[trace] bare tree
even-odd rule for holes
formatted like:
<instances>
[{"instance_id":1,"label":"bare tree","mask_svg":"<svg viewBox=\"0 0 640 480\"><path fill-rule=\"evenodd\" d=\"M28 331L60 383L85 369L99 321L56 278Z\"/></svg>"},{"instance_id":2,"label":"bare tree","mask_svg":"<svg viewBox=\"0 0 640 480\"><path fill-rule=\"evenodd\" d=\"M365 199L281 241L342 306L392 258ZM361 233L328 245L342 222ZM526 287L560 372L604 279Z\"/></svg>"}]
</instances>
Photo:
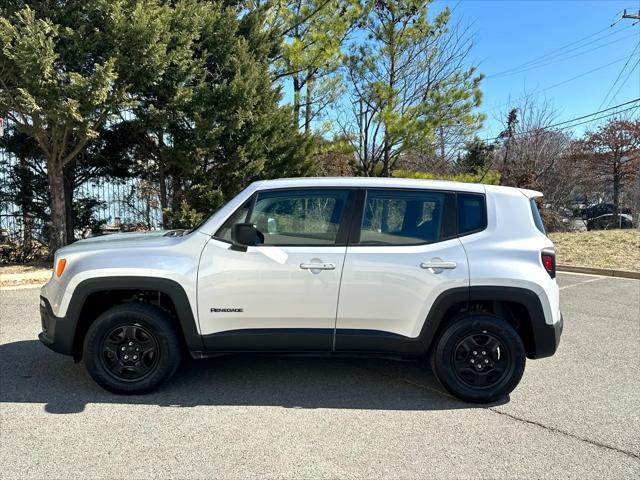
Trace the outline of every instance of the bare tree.
<instances>
[{"instance_id":1,"label":"bare tree","mask_svg":"<svg viewBox=\"0 0 640 480\"><path fill-rule=\"evenodd\" d=\"M618 221L621 194L626 186L638 177L640 166L640 119L629 119L615 118L602 125L595 131L587 132L583 140L579 143L581 155L589 166L589 171L597 178L601 179L612 190L612 202L615 206L614 213L614 222Z\"/></svg>"},{"instance_id":2,"label":"bare tree","mask_svg":"<svg viewBox=\"0 0 640 480\"><path fill-rule=\"evenodd\" d=\"M570 132L550 128L556 121L559 115L548 100L540 100L533 96L524 96L506 115L505 127L500 137L502 146L496 151L493 166L501 175L501 184L543 191L545 198L544 203L556 211L563 207L568 207L583 181L584 171L580 166L579 160L574 154L574 142Z\"/></svg>"}]
</instances>

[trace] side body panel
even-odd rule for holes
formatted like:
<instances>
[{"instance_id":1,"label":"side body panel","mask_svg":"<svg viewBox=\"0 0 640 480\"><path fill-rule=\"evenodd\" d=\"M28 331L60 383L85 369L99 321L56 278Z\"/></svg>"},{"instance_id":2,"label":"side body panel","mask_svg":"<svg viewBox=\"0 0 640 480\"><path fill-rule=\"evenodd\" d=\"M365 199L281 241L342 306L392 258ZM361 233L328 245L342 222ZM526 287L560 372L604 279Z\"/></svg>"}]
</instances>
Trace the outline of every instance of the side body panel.
<instances>
[{"instance_id":1,"label":"side body panel","mask_svg":"<svg viewBox=\"0 0 640 480\"><path fill-rule=\"evenodd\" d=\"M544 313L544 319L533 319L553 325L560 321L559 290L556 280L549 276L542 265L541 254L542 249L554 247L550 239L536 228L531 213L529 199L520 191L516 189L487 186L487 214L488 226L484 231L460 238L468 256L470 281L470 287L516 287L532 291L539 297Z\"/></svg>"},{"instance_id":2,"label":"side body panel","mask_svg":"<svg viewBox=\"0 0 640 480\"><path fill-rule=\"evenodd\" d=\"M198 309L202 335L207 336L230 331L254 329L321 329L333 331L334 327L340 279L346 246L288 247L265 246L249 247L246 252L235 251L226 243L211 238L203 251L200 266L198 289ZM334 268L322 270L302 269L300 265L309 263L330 264Z\"/></svg>"},{"instance_id":3,"label":"side body panel","mask_svg":"<svg viewBox=\"0 0 640 480\"><path fill-rule=\"evenodd\" d=\"M468 288L469 283L467 259L459 239L455 238L433 244L413 246L348 246L344 268L338 307L336 349L341 349L341 330L373 330L391 333L415 339L419 334L434 302L439 295L450 289ZM456 268L437 271L421 268L421 263L437 260L456 263Z\"/></svg>"}]
</instances>

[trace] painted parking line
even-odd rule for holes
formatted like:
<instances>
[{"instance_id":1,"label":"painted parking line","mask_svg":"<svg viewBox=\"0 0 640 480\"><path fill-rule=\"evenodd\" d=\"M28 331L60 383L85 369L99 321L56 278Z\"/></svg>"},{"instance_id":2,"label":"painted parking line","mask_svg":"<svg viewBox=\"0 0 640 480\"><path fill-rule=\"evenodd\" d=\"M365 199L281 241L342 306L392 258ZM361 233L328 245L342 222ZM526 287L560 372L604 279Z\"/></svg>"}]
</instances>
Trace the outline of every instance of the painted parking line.
<instances>
[{"instance_id":1,"label":"painted parking line","mask_svg":"<svg viewBox=\"0 0 640 480\"><path fill-rule=\"evenodd\" d=\"M598 276L600 277L598 277L589 279L584 281L563 286L558 289L562 290L577 286L602 280L607 277Z\"/></svg>"},{"instance_id":2,"label":"painted parking line","mask_svg":"<svg viewBox=\"0 0 640 480\"><path fill-rule=\"evenodd\" d=\"M563 275L581 276L594 277L602 278L606 276L602 275L594 274L591 273L573 272L558 270L557 273Z\"/></svg>"}]
</instances>

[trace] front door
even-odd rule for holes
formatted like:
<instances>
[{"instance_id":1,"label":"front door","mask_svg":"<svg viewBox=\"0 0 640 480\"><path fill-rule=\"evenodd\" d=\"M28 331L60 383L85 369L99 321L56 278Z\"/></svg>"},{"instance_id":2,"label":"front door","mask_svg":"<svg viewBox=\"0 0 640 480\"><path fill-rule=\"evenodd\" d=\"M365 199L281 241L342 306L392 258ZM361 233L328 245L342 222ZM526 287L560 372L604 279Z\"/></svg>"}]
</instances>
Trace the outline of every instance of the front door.
<instances>
[{"instance_id":1,"label":"front door","mask_svg":"<svg viewBox=\"0 0 640 480\"><path fill-rule=\"evenodd\" d=\"M200 263L198 287L198 312L201 331L207 349L226 351L248 350L255 351L330 351L333 343L340 277L346 252L347 223L345 214L351 193L346 189L278 189L258 192L255 197L233 214L203 250ZM231 249L230 232L232 224L246 221L254 223L263 238L262 243L243 252Z\"/></svg>"},{"instance_id":2,"label":"front door","mask_svg":"<svg viewBox=\"0 0 640 480\"><path fill-rule=\"evenodd\" d=\"M369 189L361 203L363 212L360 231L355 234L348 248L343 273L336 327L335 350L403 351L403 346L416 344L411 341L419 336L431 306L439 294L451 288L461 288L462 296L469 283L469 272L465 250L456 235L455 193L421 190Z\"/></svg>"}]
</instances>

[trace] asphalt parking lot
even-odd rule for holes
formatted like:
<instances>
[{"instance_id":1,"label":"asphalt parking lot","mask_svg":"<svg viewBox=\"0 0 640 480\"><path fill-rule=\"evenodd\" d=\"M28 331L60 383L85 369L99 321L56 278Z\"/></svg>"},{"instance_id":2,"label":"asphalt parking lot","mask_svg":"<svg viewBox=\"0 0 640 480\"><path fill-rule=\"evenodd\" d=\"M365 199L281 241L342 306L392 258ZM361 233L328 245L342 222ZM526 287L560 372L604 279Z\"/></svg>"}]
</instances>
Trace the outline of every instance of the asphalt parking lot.
<instances>
[{"instance_id":1,"label":"asphalt parking lot","mask_svg":"<svg viewBox=\"0 0 640 480\"><path fill-rule=\"evenodd\" d=\"M35 339L40 329L37 288L0 292L0 478L113 478L117 477L318 478L638 478L640 470L640 281L569 274L559 274L565 329L559 352L552 358L528 362L523 381L507 400L484 408L467 404L446 396L431 374L415 363L365 359L231 357L189 362L166 387L156 393L136 398L108 394L93 383L82 366L45 348Z\"/></svg>"}]
</instances>

